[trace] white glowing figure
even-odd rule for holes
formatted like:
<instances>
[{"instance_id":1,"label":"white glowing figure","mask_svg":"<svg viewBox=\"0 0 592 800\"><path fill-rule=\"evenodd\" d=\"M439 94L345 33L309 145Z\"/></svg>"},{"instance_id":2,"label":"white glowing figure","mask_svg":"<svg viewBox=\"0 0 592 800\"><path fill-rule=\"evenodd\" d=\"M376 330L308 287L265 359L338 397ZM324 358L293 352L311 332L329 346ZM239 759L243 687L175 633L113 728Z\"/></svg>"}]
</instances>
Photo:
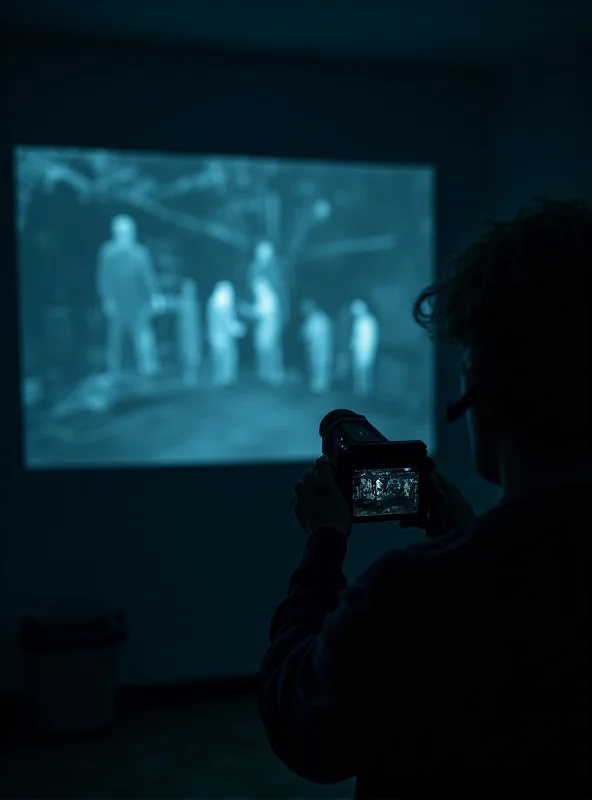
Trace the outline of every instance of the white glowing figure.
<instances>
[{"instance_id":1,"label":"white glowing figure","mask_svg":"<svg viewBox=\"0 0 592 800\"><path fill-rule=\"evenodd\" d=\"M183 380L186 385L191 386L196 385L198 381L198 372L202 362L203 348L200 318L200 312L196 282L187 278L182 285L179 300L177 323L178 327L178 340L181 362L183 370Z\"/></svg>"},{"instance_id":2,"label":"white glowing figure","mask_svg":"<svg viewBox=\"0 0 592 800\"><path fill-rule=\"evenodd\" d=\"M252 315L255 321L253 336L258 377L264 382L273 386L281 386L284 381L284 368L282 334L283 324L281 304L279 296L268 279L262 276L254 278L252 285L254 303L252 310Z\"/></svg>"},{"instance_id":3,"label":"white glowing figure","mask_svg":"<svg viewBox=\"0 0 592 800\"><path fill-rule=\"evenodd\" d=\"M220 387L228 386L236 382L238 378L239 358L237 339L243 336L246 331L245 327L238 319L236 314L235 291L231 281L220 281L215 287L207 303L207 334L212 366L214 385Z\"/></svg>"},{"instance_id":4,"label":"white glowing figure","mask_svg":"<svg viewBox=\"0 0 592 800\"><path fill-rule=\"evenodd\" d=\"M133 343L138 373L145 376L154 375L158 370L156 345L152 324L152 309L159 298L156 275L148 249L137 241L136 226L132 218L126 215L119 215L112 220L112 237L100 247L98 259L97 290L107 322L107 334L106 357L108 370L111 378L117 378L121 371L124 336L129 335Z\"/></svg>"},{"instance_id":5,"label":"white glowing figure","mask_svg":"<svg viewBox=\"0 0 592 800\"><path fill-rule=\"evenodd\" d=\"M350 346L352 376L354 393L361 397L367 396L373 391L374 367L379 341L379 328L377 319L372 315L364 301L357 299L351 303L350 308L353 318L353 322Z\"/></svg>"},{"instance_id":6,"label":"white glowing figure","mask_svg":"<svg viewBox=\"0 0 592 800\"><path fill-rule=\"evenodd\" d=\"M274 292L278 295L282 317L282 325L285 326L288 321L290 312L288 292L275 249L271 242L261 240L256 246L253 259L248 267L246 285L252 300L254 281L260 278L266 279L270 284Z\"/></svg>"},{"instance_id":7,"label":"white glowing figure","mask_svg":"<svg viewBox=\"0 0 592 800\"><path fill-rule=\"evenodd\" d=\"M316 394L326 394L331 388L333 374L334 342L333 322L327 313L317 307L312 301L308 300L302 303L301 309L304 315L304 321L302 327L302 335L306 352L310 391Z\"/></svg>"},{"instance_id":8,"label":"white glowing figure","mask_svg":"<svg viewBox=\"0 0 592 800\"><path fill-rule=\"evenodd\" d=\"M255 261L264 268L274 260L275 256L275 251L273 246L270 242L262 241L257 244L255 255Z\"/></svg>"}]
</instances>

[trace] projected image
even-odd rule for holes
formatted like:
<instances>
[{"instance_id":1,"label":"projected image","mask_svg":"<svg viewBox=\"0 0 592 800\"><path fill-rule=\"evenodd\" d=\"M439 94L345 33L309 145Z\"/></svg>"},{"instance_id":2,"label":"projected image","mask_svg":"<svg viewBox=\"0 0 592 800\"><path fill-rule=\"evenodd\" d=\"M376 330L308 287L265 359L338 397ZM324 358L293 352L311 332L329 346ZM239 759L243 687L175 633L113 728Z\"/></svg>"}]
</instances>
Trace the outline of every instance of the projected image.
<instances>
[{"instance_id":1,"label":"projected image","mask_svg":"<svg viewBox=\"0 0 592 800\"><path fill-rule=\"evenodd\" d=\"M387 469L372 469L354 470L352 477L352 486L353 512L355 517L368 517L384 515L417 514L419 510L419 474L417 470L412 468L391 468Z\"/></svg>"},{"instance_id":2,"label":"projected image","mask_svg":"<svg viewBox=\"0 0 592 800\"><path fill-rule=\"evenodd\" d=\"M432 276L433 174L429 167L387 166L237 157L190 156L22 146L15 151L16 220L21 331L20 342L25 464L30 468L237 464L300 461L315 458L320 452L319 421L331 408L346 407L364 415L391 439L420 439L431 445L432 369L430 344L411 318L412 301Z\"/></svg>"}]
</instances>

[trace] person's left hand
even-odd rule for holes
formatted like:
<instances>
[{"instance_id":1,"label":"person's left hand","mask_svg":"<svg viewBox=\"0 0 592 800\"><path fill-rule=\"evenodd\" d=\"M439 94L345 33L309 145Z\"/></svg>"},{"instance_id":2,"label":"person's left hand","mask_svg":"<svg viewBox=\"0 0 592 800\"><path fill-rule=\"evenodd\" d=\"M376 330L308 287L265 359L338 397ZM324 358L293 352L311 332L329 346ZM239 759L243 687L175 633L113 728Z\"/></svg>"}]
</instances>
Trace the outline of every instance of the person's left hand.
<instances>
[{"instance_id":1,"label":"person's left hand","mask_svg":"<svg viewBox=\"0 0 592 800\"><path fill-rule=\"evenodd\" d=\"M151 307L152 311L156 314L161 314L166 310L167 306L167 302L166 297L162 294L158 293L153 295L151 299Z\"/></svg>"},{"instance_id":2,"label":"person's left hand","mask_svg":"<svg viewBox=\"0 0 592 800\"><path fill-rule=\"evenodd\" d=\"M309 535L322 528L331 528L341 531L346 537L350 536L352 525L351 513L346 500L336 482L329 459L324 456L316 460L313 470L306 471L295 485L295 497L293 504L295 514L303 530Z\"/></svg>"}]
</instances>

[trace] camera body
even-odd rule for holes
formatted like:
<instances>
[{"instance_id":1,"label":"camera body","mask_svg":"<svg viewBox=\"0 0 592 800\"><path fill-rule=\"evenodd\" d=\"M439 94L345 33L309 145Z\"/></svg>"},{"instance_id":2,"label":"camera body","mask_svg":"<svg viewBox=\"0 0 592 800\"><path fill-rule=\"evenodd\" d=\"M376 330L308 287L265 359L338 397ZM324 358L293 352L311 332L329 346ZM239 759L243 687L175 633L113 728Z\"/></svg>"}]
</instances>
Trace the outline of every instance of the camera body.
<instances>
[{"instance_id":1,"label":"camera body","mask_svg":"<svg viewBox=\"0 0 592 800\"><path fill-rule=\"evenodd\" d=\"M391 442L369 423L366 417L345 409L338 409L326 415L321 422L319 430L322 441L322 451L332 464L337 482L350 506L353 522L377 522L391 520L404 520L411 524L425 519L427 508L426 478L428 473L427 446L419 440Z\"/></svg>"}]
</instances>

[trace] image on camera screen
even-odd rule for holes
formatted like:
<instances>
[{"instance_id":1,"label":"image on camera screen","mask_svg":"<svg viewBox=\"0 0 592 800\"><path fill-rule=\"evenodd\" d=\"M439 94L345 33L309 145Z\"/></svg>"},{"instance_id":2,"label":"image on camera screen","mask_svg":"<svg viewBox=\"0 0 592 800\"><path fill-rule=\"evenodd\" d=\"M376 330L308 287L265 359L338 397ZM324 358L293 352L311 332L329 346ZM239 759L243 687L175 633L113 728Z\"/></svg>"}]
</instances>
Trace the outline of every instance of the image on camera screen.
<instances>
[{"instance_id":1,"label":"image on camera screen","mask_svg":"<svg viewBox=\"0 0 592 800\"><path fill-rule=\"evenodd\" d=\"M354 470L352 474L352 485L353 513L355 518L393 515L406 515L417 514L419 510L419 471L411 467L396 467L394 468L366 469Z\"/></svg>"}]
</instances>

